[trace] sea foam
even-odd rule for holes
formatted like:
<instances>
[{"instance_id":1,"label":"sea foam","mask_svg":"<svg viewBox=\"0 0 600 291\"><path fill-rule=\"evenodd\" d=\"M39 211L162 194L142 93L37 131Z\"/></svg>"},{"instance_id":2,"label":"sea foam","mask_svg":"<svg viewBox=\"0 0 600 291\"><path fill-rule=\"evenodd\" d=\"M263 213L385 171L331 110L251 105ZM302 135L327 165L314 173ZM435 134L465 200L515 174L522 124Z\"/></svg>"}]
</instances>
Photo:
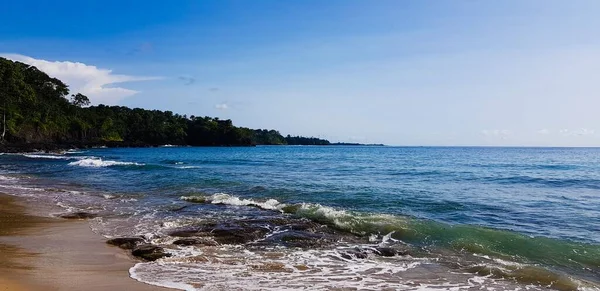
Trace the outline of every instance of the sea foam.
<instances>
[{"instance_id":1,"label":"sea foam","mask_svg":"<svg viewBox=\"0 0 600 291\"><path fill-rule=\"evenodd\" d=\"M93 167L99 167L122 166L143 166L144 164L132 162L127 162L113 161L109 160L105 161L101 159L91 158L88 158L80 160L69 163L70 166Z\"/></svg>"},{"instance_id":2,"label":"sea foam","mask_svg":"<svg viewBox=\"0 0 600 291\"><path fill-rule=\"evenodd\" d=\"M22 155L29 158L40 159L58 159L63 160L74 159L74 157L65 156L57 155L50 155L32 154L24 154Z\"/></svg>"}]
</instances>

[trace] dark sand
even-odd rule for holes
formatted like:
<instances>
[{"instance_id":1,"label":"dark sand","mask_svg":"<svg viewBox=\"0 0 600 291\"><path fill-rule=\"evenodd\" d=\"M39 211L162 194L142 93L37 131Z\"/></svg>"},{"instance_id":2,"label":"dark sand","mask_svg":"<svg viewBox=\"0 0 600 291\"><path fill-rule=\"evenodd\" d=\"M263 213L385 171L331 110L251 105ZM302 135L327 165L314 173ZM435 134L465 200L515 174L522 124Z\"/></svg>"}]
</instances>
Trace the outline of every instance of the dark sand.
<instances>
[{"instance_id":1,"label":"dark sand","mask_svg":"<svg viewBox=\"0 0 600 291\"><path fill-rule=\"evenodd\" d=\"M0 194L0 291L11 290L131 290L170 290L137 282L129 277L128 270L137 262L121 249L105 244L104 239L91 231L87 221L79 220L68 220L40 217L30 214L36 211L31 207L25 207L21 201L11 196Z\"/></svg>"}]
</instances>

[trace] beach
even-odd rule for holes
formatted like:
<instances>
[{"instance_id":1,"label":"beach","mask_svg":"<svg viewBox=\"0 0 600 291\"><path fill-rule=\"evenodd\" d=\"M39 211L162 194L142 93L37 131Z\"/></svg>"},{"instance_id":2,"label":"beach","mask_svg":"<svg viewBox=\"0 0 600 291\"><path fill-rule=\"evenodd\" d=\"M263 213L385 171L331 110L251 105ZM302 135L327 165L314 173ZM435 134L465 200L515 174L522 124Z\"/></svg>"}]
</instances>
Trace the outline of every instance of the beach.
<instances>
[{"instance_id":1,"label":"beach","mask_svg":"<svg viewBox=\"0 0 600 291\"><path fill-rule=\"evenodd\" d=\"M25 206L21 200L16 197L0 194L0 252L3 258L0 262L0 290L162 290L168 290L140 283L128 277L128 270L137 262L120 249L106 245L102 237L92 232L87 221L81 220L66 220L58 218L35 216L36 206Z\"/></svg>"}]
</instances>

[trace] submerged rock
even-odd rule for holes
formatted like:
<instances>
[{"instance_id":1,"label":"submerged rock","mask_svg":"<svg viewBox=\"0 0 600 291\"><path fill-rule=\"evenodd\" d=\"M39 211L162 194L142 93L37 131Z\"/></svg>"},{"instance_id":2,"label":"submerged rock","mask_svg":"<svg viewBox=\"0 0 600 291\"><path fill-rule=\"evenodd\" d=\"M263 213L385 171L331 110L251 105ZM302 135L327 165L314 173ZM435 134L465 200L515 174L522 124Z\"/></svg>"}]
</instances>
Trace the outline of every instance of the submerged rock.
<instances>
[{"instance_id":1,"label":"submerged rock","mask_svg":"<svg viewBox=\"0 0 600 291\"><path fill-rule=\"evenodd\" d=\"M205 244L207 236L219 244L246 244L250 243L254 246L258 246L277 245L289 247L308 248L319 248L329 246L339 240L350 241L359 241L360 238L348 233L344 233L318 223L303 218L283 217L245 219L222 222L210 222L195 227L176 230L170 233L171 236L183 238L190 238L178 240L176 244L182 245ZM197 241L192 238L205 238L201 241Z\"/></svg>"},{"instance_id":2,"label":"submerged rock","mask_svg":"<svg viewBox=\"0 0 600 291\"><path fill-rule=\"evenodd\" d=\"M165 250L161 247L150 244L143 244L135 247L132 251L132 255L138 257L147 261L154 261L163 257L168 257L171 255L163 251Z\"/></svg>"},{"instance_id":3,"label":"submerged rock","mask_svg":"<svg viewBox=\"0 0 600 291\"><path fill-rule=\"evenodd\" d=\"M124 237L120 238L116 238L112 239L106 241L107 244L113 245L123 249L132 249L138 245L144 242L144 239L137 237Z\"/></svg>"},{"instance_id":4,"label":"submerged rock","mask_svg":"<svg viewBox=\"0 0 600 291\"><path fill-rule=\"evenodd\" d=\"M234 225L220 225L213 229L211 233L216 241L221 244L244 244L253 241L257 240L265 236L269 231L269 230L263 227L253 227L255 226L242 227Z\"/></svg>"},{"instance_id":5,"label":"submerged rock","mask_svg":"<svg viewBox=\"0 0 600 291\"><path fill-rule=\"evenodd\" d=\"M332 244L336 241L336 237L327 234L315 233L300 231L295 231L291 230L289 231L281 232L272 235L266 239L253 244L258 246L269 245L279 245L287 247L301 248L305 249L310 248L320 248L328 246Z\"/></svg>"},{"instance_id":6,"label":"submerged rock","mask_svg":"<svg viewBox=\"0 0 600 291\"><path fill-rule=\"evenodd\" d=\"M392 257L398 255L403 256L408 254L408 251L400 249L389 247L376 247L373 252L377 255L385 257Z\"/></svg>"},{"instance_id":7,"label":"submerged rock","mask_svg":"<svg viewBox=\"0 0 600 291\"><path fill-rule=\"evenodd\" d=\"M177 240L173 242L173 244L178 245L188 246L193 245L214 246L219 245L215 241L210 239L204 238L183 238Z\"/></svg>"},{"instance_id":8,"label":"submerged rock","mask_svg":"<svg viewBox=\"0 0 600 291\"><path fill-rule=\"evenodd\" d=\"M267 228L253 225L241 222L224 222L226 223L215 224L213 223L204 225L194 229L190 229L178 230L170 233L171 236L180 237L206 237L208 236L213 237L214 241L220 244L244 244L259 239L265 235L270 231Z\"/></svg>"},{"instance_id":9,"label":"submerged rock","mask_svg":"<svg viewBox=\"0 0 600 291\"><path fill-rule=\"evenodd\" d=\"M361 249L355 249L353 250L348 250L340 253L341 257L349 260L354 259L365 259L368 257L368 253L365 251Z\"/></svg>"},{"instance_id":10,"label":"submerged rock","mask_svg":"<svg viewBox=\"0 0 600 291\"><path fill-rule=\"evenodd\" d=\"M93 218L98 217L98 215L93 213L83 212L74 212L72 213L68 213L60 215L59 217L66 219L89 219Z\"/></svg>"}]
</instances>

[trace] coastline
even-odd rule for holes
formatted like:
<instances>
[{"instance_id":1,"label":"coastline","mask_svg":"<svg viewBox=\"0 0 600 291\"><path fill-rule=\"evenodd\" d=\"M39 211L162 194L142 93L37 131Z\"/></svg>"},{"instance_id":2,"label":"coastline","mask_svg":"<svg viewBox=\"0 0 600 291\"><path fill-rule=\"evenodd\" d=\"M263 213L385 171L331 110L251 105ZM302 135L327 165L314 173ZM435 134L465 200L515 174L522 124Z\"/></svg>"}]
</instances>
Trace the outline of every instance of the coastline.
<instances>
[{"instance_id":1,"label":"coastline","mask_svg":"<svg viewBox=\"0 0 600 291\"><path fill-rule=\"evenodd\" d=\"M23 201L16 197L0 193L0 251L3 255L0 265L0 291L45 290L158 290L171 290L169 289L148 285L137 281L129 277L128 271L137 261L118 248L107 245L100 236L92 232L86 220L65 220L36 216L36 206L24 205Z\"/></svg>"},{"instance_id":2,"label":"coastline","mask_svg":"<svg viewBox=\"0 0 600 291\"><path fill-rule=\"evenodd\" d=\"M143 143L137 142L75 142L71 143L34 143L0 144L0 154L7 153L37 153L41 152L48 153L59 153L70 150L76 150L98 148L149 148L172 147L245 147L268 146L315 146L319 147L336 146L349 146L372 147L384 147L387 145L381 144L340 143L320 144L259 144L237 145L226 144L204 145L176 144L171 145Z\"/></svg>"}]
</instances>

